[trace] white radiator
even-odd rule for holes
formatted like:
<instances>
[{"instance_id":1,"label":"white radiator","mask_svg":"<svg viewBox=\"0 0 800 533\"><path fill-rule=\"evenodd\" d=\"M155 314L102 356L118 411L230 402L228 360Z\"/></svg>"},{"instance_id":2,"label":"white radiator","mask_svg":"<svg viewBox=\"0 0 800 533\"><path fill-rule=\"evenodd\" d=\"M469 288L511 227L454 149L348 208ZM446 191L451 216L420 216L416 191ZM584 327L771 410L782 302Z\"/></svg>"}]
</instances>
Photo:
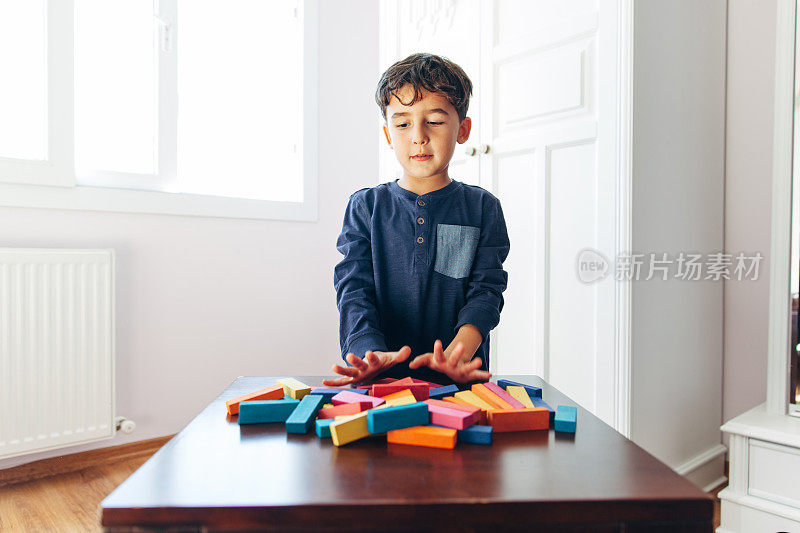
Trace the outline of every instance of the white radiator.
<instances>
[{"instance_id":1,"label":"white radiator","mask_svg":"<svg viewBox=\"0 0 800 533\"><path fill-rule=\"evenodd\" d=\"M114 250L22 249L0 249L0 459L45 450L110 438L115 434L114 375L115 345L114 312Z\"/></svg>"}]
</instances>

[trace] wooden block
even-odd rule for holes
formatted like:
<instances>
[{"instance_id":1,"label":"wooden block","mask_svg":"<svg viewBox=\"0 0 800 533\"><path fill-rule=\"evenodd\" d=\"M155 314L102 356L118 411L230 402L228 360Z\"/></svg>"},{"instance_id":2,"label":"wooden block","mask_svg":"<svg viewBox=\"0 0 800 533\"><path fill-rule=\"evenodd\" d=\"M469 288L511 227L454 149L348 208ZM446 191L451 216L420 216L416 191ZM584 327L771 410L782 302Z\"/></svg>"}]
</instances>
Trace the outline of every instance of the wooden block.
<instances>
[{"instance_id":1,"label":"wooden block","mask_svg":"<svg viewBox=\"0 0 800 533\"><path fill-rule=\"evenodd\" d=\"M432 389L442 387L442 385L435 383L417 379L413 378L411 378L412 382L415 384L423 384L427 385L429 389Z\"/></svg>"},{"instance_id":2,"label":"wooden block","mask_svg":"<svg viewBox=\"0 0 800 533\"><path fill-rule=\"evenodd\" d=\"M371 408L371 403L367 402L352 402L354 403L342 404L322 409L316 413L319 419L332 419L337 416L348 415L354 415Z\"/></svg>"},{"instance_id":3,"label":"wooden block","mask_svg":"<svg viewBox=\"0 0 800 533\"><path fill-rule=\"evenodd\" d=\"M429 388L423 384L408 384L396 382L388 384L378 384L373 386L370 390L370 396L381 398L391 394L405 390L409 390L413 394L417 401L422 401L429 398Z\"/></svg>"},{"instance_id":4,"label":"wooden block","mask_svg":"<svg viewBox=\"0 0 800 533\"><path fill-rule=\"evenodd\" d=\"M243 424L283 422L288 418L300 402L294 399L282 399L280 400L266 400L246 401L240 402L239 407L238 423Z\"/></svg>"},{"instance_id":5,"label":"wooden block","mask_svg":"<svg viewBox=\"0 0 800 533\"><path fill-rule=\"evenodd\" d=\"M457 441L463 443L491 445L493 430L492 426L481 426L475 425L462 430L457 431Z\"/></svg>"},{"instance_id":6,"label":"wooden block","mask_svg":"<svg viewBox=\"0 0 800 533\"><path fill-rule=\"evenodd\" d=\"M335 388L313 388L312 386L310 394L323 396L326 402L330 401L331 398L340 392L344 390L352 390L355 392L353 389Z\"/></svg>"},{"instance_id":7,"label":"wooden block","mask_svg":"<svg viewBox=\"0 0 800 533\"><path fill-rule=\"evenodd\" d=\"M460 391L454 395L455 398L467 403L467 404L479 407L484 410L488 411L496 409L494 407L483 400L481 398L471 391Z\"/></svg>"},{"instance_id":8,"label":"wooden block","mask_svg":"<svg viewBox=\"0 0 800 533\"><path fill-rule=\"evenodd\" d=\"M385 401L383 405L378 407L390 406L409 405L417 402L416 398L413 395L410 390L406 389L405 390L383 397Z\"/></svg>"},{"instance_id":9,"label":"wooden block","mask_svg":"<svg viewBox=\"0 0 800 533\"><path fill-rule=\"evenodd\" d=\"M483 384L473 384L470 390L495 409L512 409L513 407L491 391Z\"/></svg>"},{"instance_id":10,"label":"wooden block","mask_svg":"<svg viewBox=\"0 0 800 533\"><path fill-rule=\"evenodd\" d=\"M367 416L370 411L363 411L361 413L347 417L341 420L337 420L331 423L329 427L333 444L339 446L352 442L370 435L367 425Z\"/></svg>"},{"instance_id":11,"label":"wooden block","mask_svg":"<svg viewBox=\"0 0 800 533\"><path fill-rule=\"evenodd\" d=\"M329 408L334 407L334 405L330 403L325 403L322 408L325 409Z\"/></svg>"},{"instance_id":12,"label":"wooden block","mask_svg":"<svg viewBox=\"0 0 800 533\"><path fill-rule=\"evenodd\" d=\"M576 429L577 412L577 408L573 406L558 405L556 409L554 420L554 427L555 431L560 432L575 433Z\"/></svg>"},{"instance_id":13,"label":"wooden block","mask_svg":"<svg viewBox=\"0 0 800 533\"><path fill-rule=\"evenodd\" d=\"M299 400L306 395L310 393L310 387L294 378L288 377L277 380L278 384L283 386L286 396Z\"/></svg>"},{"instance_id":14,"label":"wooden block","mask_svg":"<svg viewBox=\"0 0 800 533\"><path fill-rule=\"evenodd\" d=\"M324 396L313 394L309 394L302 398L302 399L296 408L286 420L286 433L293 433L304 434L308 432L314 423L317 413L320 409L324 401Z\"/></svg>"},{"instance_id":15,"label":"wooden block","mask_svg":"<svg viewBox=\"0 0 800 533\"><path fill-rule=\"evenodd\" d=\"M449 385L447 386L439 387L430 389L429 394L429 398L434 399L440 399L446 396L454 394L460 390L457 385Z\"/></svg>"},{"instance_id":16,"label":"wooden block","mask_svg":"<svg viewBox=\"0 0 800 533\"><path fill-rule=\"evenodd\" d=\"M235 415L239 413L239 404L243 401L268 400L281 400L284 396L284 391L282 385L276 385L240 396L226 401L226 406L228 414Z\"/></svg>"},{"instance_id":17,"label":"wooden block","mask_svg":"<svg viewBox=\"0 0 800 533\"><path fill-rule=\"evenodd\" d=\"M430 419L430 423L436 425L460 430L474 425L480 416L475 412L468 412L448 407L443 407L439 405L430 403L426 404L429 411Z\"/></svg>"},{"instance_id":18,"label":"wooden block","mask_svg":"<svg viewBox=\"0 0 800 533\"><path fill-rule=\"evenodd\" d=\"M527 407L529 408L534 406L528 393L523 387L510 385L505 389L510 395L523 404L523 407Z\"/></svg>"},{"instance_id":19,"label":"wooden block","mask_svg":"<svg viewBox=\"0 0 800 533\"><path fill-rule=\"evenodd\" d=\"M397 381L397 378L382 378L382 379L375 381L363 384L356 387L358 389L370 389L373 385L377 384L381 384L390 383Z\"/></svg>"},{"instance_id":20,"label":"wooden block","mask_svg":"<svg viewBox=\"0 0 800 533\"><path fill-rule=\"evenodd\" d=\"M393 430L428 424L429 420L428 405L422 402L418 402L413 404L370 410L367 416L368 431L372 434L382 433Z\"/></svg>"},{"instance_id":21,"label":"wooden block","mask_svg":"<svg viewBox=\"0 0 800 533\"><path fill-rule=\"evenodd\" d=\"M533 430L546 430L550 428L549 414L546 408L535 407L535 408L500 410L489 411L489 423L493 428L493 432L507 432Z\"/></svg>"},{"instance_id":22,"label":"wooden block","mask_svg":"<svg viewBox=\"0 0 800 533\"><path fill-rule=\"evenodd\" d=\"M395 430L387 433L387 442L391 443L440 448L451 449L455 447L457 437L457 433L455 429L430 426L418 426L414 427Z\"/></svg>"},{"instance_id":23,"label":"wooden block","mask_svg":"<svg viewBox=\"0 0 800 533\"><path fill-rule=\"evenodd\" d=\"M334 419L317 419L315 422L315 430L318 437L323 438L331 438L330 427L329 429L330 424L334 423Z\"/></svg>"},{"instance_id":24,"label":"wooden block","mask_svg":"<svg viewBox=\"0 0 800 533\"><path fill-rule=\"evenodd\" d=\"M549 413L549 418L551 425L554 421L555 411L540 397L531 397L531 400L535 407L540 407L548 409Z\"/></svg>"},{"instance_id":25,"label":"wooden block","mask_svg":"<svg viewBox=\"0 0 800 533\"><path fill-rule=\"evenodd\" d=\"M331 403L338 405L346 403L367 402L371 403L371 407L376 407L386 402L384 399L371 396L367 394L353 392L349 390L345 390L331 398Z\"/></svg>"},{"instance_id":26,"label":"wooden block","mask_svg":"<svg viewBox=\"0 0 800 533\"><path fill-rule=\"evenodd\" d=\"M442 401L465 407L480 409L480 413L479 417L478 424L487 424L488 419L486 410L464 401L458 398L452 396L449 396L442 398Z\"/></svg>"},{"instance_id":27,"label":"wooden block","mask_svg":"<svg viewBox=\"0 0 800 533\"><path fill-rule=\"evenodd\" d=\"M482 384L489 390L511 406L511 408L518 409L524 408L526 406L523 403L514 398L505 390L500 387L495 383L489 382Z\"/></svg>"},{"instance_id":28,"label":"wooden block","mask_svg":"<svg viewBox=\"0 0 800 533\"><path fill-rule=\"evenodd\" d=\"M528 393L530 397L542 397L542 392L541 388L514 381L503 379L497 381L497 385L505 389L510 385L515 386L520 386L524 388Z\"/></svg>"}]
</instances>

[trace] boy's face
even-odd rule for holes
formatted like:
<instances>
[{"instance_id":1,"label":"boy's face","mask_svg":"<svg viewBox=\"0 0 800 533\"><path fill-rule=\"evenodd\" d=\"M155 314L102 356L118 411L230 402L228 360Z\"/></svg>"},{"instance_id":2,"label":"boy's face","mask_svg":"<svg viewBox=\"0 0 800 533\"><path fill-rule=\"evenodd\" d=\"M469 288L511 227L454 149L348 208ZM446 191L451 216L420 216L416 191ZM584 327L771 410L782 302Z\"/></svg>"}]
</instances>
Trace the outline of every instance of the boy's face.
<instances>
[{"instance_id":1,"label":"boy's face","mask_svg":"<svg viewBox=\"0 0 800 533\"><path fill-rule=\"evenodd\" d=\"M393 95L386 109L387 122L383 127L388 144L392 147L407 179L435 180L448 178L447 171L456 143L463 144L468 139L471 127L471 119L467 116L463 121L459 121L457 111L443 95L422 90L422 99L410 106L403 105L400 100L407 103L413 99L413 86L405 85L397 93L401 100ZM427 157L419 157L420 153Z\"/></svg>"}]
</instances>

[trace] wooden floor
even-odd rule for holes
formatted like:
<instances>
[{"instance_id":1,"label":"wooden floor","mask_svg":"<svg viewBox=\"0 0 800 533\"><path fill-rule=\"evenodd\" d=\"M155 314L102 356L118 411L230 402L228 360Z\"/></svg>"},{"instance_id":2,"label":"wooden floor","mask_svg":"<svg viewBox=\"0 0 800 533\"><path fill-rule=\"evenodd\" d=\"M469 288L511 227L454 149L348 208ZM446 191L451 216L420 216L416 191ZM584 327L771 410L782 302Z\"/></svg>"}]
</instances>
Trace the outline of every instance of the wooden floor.
<instances>
[{"instance_id":1,"label":"wooden floor","mask_svg":"<svg viewBox=\"0 0 800 533\"><path fill-rule=\"evenodd\" d=\"M54 531L65 532L90 532L101 531L99 505L102 499L106 496L149 458L155 450L149 450L145 453L133 454L129 453L121 460L88 466L75 472L63 473L31 481L24 481L0 487L0 532ZM709 493L715 497L715 528L720 522L720 504L716 495L725 486L721 486Z\"/></svg>"}]
</instances>

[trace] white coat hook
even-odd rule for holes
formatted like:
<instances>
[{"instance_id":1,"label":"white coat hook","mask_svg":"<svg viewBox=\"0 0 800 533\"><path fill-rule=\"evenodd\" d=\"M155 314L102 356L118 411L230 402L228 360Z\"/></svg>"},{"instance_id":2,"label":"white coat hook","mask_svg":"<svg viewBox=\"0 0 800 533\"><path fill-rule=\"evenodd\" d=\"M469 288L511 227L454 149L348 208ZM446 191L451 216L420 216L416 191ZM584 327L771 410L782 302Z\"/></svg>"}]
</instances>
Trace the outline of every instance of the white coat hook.
<instances>
[{"instance_id":1,"label":"white coat hook","mask_svg":"<svg viewBox=\"0 0 800 533\"><path fill-rule=\"evenodd\" d=\"M161 51L168 53L172 51L172 31L173 25L171 21L154 14L154 18L159 25L159 44Z\"/></svg>"}]
</instances>

